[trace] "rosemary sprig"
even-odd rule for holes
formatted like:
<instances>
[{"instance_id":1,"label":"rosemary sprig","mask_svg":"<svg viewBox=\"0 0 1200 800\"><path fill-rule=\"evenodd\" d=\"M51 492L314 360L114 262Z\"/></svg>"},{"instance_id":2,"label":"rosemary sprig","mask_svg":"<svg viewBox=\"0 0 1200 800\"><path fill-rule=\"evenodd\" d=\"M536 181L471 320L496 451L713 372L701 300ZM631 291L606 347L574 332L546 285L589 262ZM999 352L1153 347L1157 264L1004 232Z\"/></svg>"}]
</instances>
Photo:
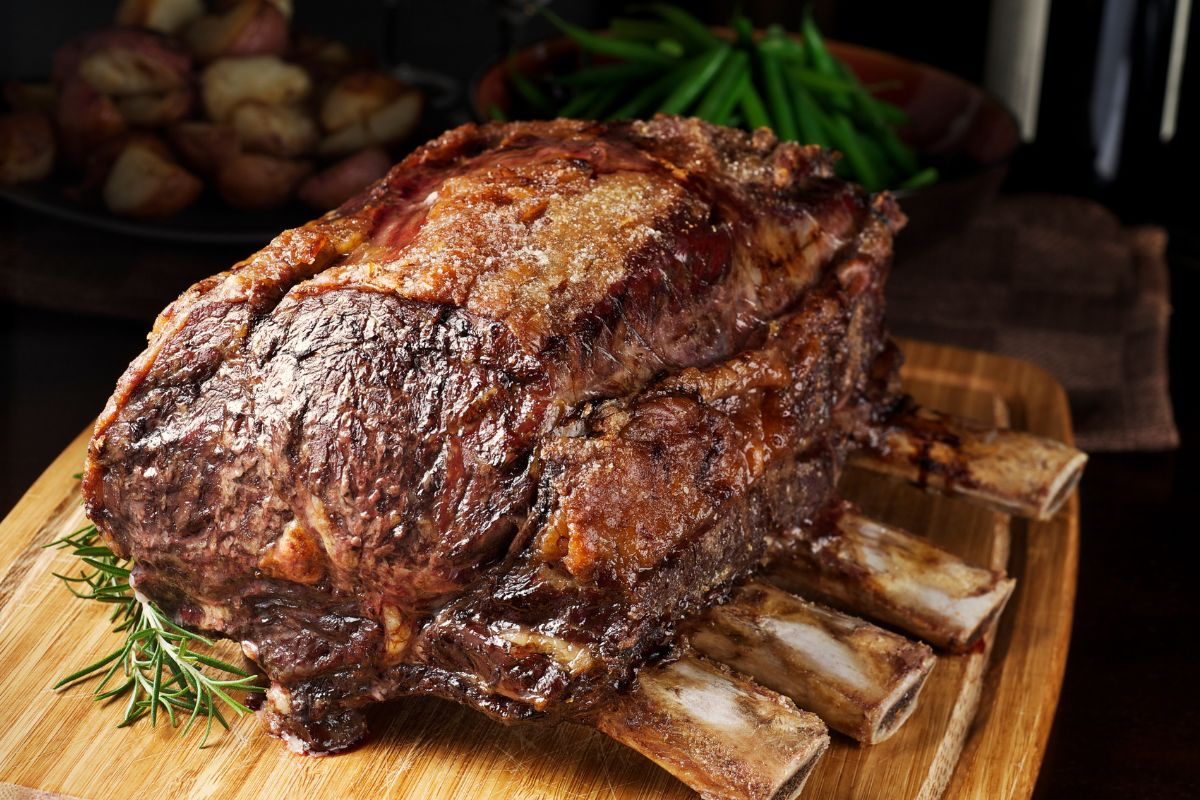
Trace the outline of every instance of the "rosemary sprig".
<instances>
[{"instance_id":1,"label":"rosemary sprig","mask_svg":"<svg viewBox=\"0 0 1200 800\"><path fill-rule=\"evenodd\" d=\"M96 526L89 525L45 546L69 549L82 562L77 575L54 573L76 597L112 604L113 633L124 635L123 644L102 658L62 679L53 686L57 690L79 682L100 677L93 691L93 700L104 702L125 698L124 716L117 727L126 727L148 716L153 727L162 713L174 728L187 716L181 735L185 735L201 717L205 718L201 747L206 747L214 719L227 730L230 725L221 710L222 704L240 715L251 710L232 695L231 691L262 692L253 674L199 650L215 645L205 637L174 624L157 605L135 592L129 584L131 561L121 559L100 542Z\"/></svg>"}]
</instances>

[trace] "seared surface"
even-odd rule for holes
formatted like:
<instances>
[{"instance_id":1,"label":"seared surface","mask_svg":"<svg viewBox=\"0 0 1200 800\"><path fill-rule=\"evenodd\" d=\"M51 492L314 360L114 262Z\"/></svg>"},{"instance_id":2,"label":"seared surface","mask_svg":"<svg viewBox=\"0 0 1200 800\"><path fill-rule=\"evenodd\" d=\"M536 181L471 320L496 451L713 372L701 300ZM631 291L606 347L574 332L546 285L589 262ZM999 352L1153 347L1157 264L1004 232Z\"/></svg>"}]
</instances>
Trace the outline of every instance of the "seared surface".
<instances>
[{"instance_id":1,"label":"seared surface","mask_svg":"<svg viewBox=\"0 0 1200 800\"><path fill-rule=\"evenodd\" d=\"M287 232L249 260L190 289L158 318L147 351L128 369L97 426L83 483L89 513L119 551L137 558L136 585L190 624L241 639L274 683L267 714L274 730L314 749L336 749L362 736L360 705L413 690L455 697L507 719L569 707L582 714L605 687L623 684L647 655L668 642L673 621L758 564L768 532L819 508L836 478L845 439L869 411L868 376L882 345L882 288L898 214L886 196L873 199L834 178L823 152L690 121L663 117L652 122L606 125L568 121L460 127L415 152L365 195L303 228Z\"/></svg>"}]
</instances>

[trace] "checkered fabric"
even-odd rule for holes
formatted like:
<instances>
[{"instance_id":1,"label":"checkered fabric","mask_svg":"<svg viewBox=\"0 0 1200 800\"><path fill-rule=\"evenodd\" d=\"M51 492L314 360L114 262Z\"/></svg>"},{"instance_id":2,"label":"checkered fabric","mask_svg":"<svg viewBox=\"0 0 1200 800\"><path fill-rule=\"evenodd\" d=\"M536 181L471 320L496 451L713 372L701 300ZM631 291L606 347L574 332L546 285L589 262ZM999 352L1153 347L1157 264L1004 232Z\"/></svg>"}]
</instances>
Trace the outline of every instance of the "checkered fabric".
<instances>
[{"instance_id":1,"label":"checkered fabric","mask_svg":"<svg viewBox=\"0 0 1200 800\"><path fill-rule=\"evenodd\" d=\"M888 284L889 328L898 335L995 352L1035 362L1055 375L1069 394L1078 445L1088 451L1162 450L1179 446L1167 383L1167 335L1170 310L1165 231L1156 227L1125 227L1106 209L1086 199L1047 195L1019 195L999 199L957 237L910 256L904 254L903 233L897 244L898 261Z\"/></svg>"}]
</instances>

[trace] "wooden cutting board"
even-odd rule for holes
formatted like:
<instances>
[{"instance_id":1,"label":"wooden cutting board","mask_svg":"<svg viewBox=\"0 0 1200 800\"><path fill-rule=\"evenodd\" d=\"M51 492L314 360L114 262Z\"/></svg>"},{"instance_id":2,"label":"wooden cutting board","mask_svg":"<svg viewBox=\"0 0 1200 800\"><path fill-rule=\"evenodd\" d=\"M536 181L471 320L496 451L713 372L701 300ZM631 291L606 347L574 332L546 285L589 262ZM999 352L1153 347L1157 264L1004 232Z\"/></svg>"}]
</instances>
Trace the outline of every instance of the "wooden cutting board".
<instances>
[{"instance_id":1,"label":"wooden cutting board","mask_svg":"<svg viewBox=\"0 0 1200 800\"><path fill-rule=\"evenodd\" d=\"M115 729L121 710L90 702L86 685L55 694L50 688L57 678L109 651L114 643L101 606L74 599L50 573L67 567L69 555L39 546L83 524L75 474L82 464L87 436L81 434L43 474L0 527L0 800L69 796L94 800L129 797L262 798L580 799L687 798L694 794L648 761L594 732L576 726L506 728L455 704L424 698L392 702L372 712L372 737L356 750L331 758L298 757L259 731L254 718L244 717L203 751L168 727ZM879 519L922 533L973 562L1005 568L1018 579L1016 591L986 647L965 656L941 656L908 725L886 743L865 749L838 735L808 781L805 798L1026 798L1032 791L1059 695L1071 624L1078 551L1078 500L1075 496L1055 519L1041 524L1017 520L870 476L850 474L843 487L846 495ZM962 350L909 342L904 377L909 390L929 406L1070 441L1072 437L1065 394L1046 373L1024 362Z\"/></svg>"}]
</instances>

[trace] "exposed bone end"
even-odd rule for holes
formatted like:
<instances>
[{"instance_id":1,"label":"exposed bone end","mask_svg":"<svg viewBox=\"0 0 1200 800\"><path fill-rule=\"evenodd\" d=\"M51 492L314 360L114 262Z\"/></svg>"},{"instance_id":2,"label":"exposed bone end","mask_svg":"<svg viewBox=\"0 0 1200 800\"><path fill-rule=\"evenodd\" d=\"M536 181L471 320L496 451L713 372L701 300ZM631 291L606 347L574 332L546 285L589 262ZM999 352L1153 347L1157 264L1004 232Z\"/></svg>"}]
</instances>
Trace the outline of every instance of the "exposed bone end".
<instances>
[{"instance_id":1,"label":"exposed bone end","mask_svg":"<svg viewBox=\"0 0 1200 800\"><path fill-rule=\"evenodd\" d=\"M1015 581L996 571L974 566L910 533L866 518L848 505L832 527L794 528L787 534L792 538L794 555L777 561L765 578L787 591L821 599L835 606L895 626L934 645L957 653L970 649L1001 612L1015 588Z\"/></svg>"},{"instance_id":2,"label":"exposed bone end","mask_svg":"<svg viewBox=\"0 0 1200 800\"><path fill-rule=\"evenodd\" d=\"M757 581L737 589L728 603L710 609L685 629L694 647L704 654L749 675L758 682L793 699L799 707L814 712L831 727L865 744L879 743L898 730L916 707L918 696L936 660L930 648L855 618L805 600Z\"/></svg>"},{"instance_id":3,"label":"exposed bone end","mask_svg":"<svg viewBox=\"0 0 1200 800\"><path fill-rule=\"evenodd\" d=\"M867 717L864 737L858 740L863 744L873 745L886 740L899 730L916 709L919 695L936 662L936 658L929 649L924 659L901 676L892 690Z\"/></svg>"},{"instance_id":4,"label":"exposed bone end","mask_svg":"<svg viewBox=\"0 0 1200 800\"><path fill-rule=\"evenodd\" d=\"M705 797L714 800L789 800L798 796L810 771L830 741L824 724L816 715L798 710L791 701L715 663L689 654L670 664L642 669L636 690L620 696L597 717L596 728L646 756Z\"/></svg>"},{"instance_id":5,"label":"exposed bone end","mask_svg":"<svg viewBox=\"0 0 1200 800\"><path fill-rule=\"evenodd\" d=\"M1064 443L1018 431L993 428L918 407L903 410L889 421L883 433L883 446L880 450L859 452L852 457L852 463L869 470L898 477L947 494L962 496L1006 513L1041 520L1052 518L1078 484L1088 455Z\"/></svg>"}]
</instances>

